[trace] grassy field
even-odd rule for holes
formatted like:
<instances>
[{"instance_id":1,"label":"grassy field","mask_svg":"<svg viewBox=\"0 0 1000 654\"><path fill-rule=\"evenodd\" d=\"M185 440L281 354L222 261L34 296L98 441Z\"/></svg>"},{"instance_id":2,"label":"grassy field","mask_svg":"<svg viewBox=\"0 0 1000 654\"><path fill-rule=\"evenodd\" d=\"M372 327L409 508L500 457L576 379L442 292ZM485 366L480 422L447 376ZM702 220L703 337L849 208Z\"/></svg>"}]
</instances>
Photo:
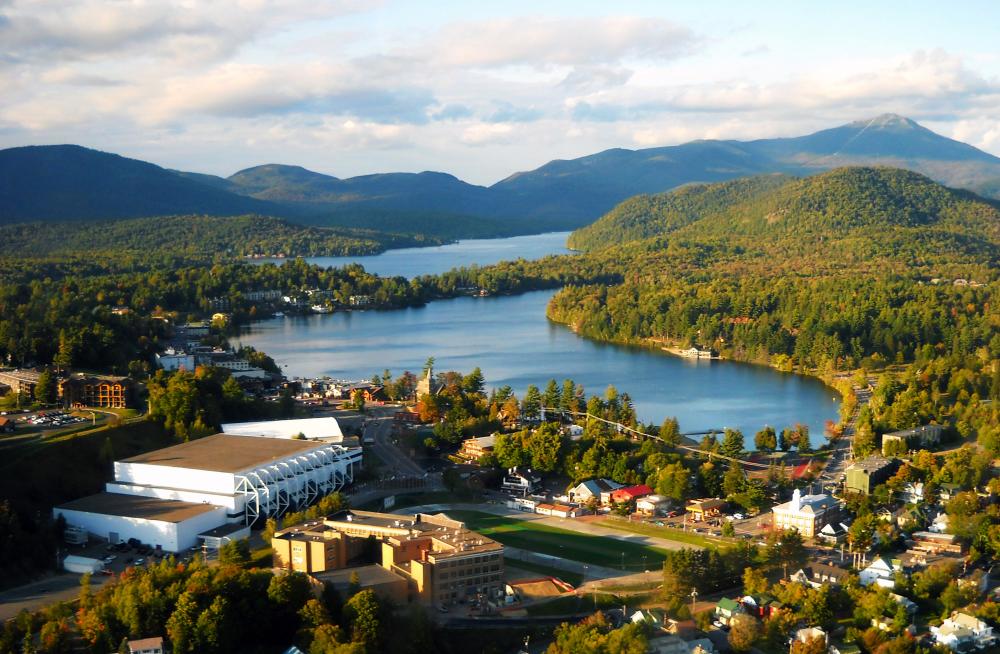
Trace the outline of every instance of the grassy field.
<instances>
[{"instance_id":1,"label":"grassy field","mask_svg":"<svg viewBox=\"0 0 1000 654\"><path fill-rule=\"evenodd\" d=\"M631 522L610 518L599 520L601 526L627 532L671 540L699 547L707 548L731 545L737 542L735 539L712 536L705 536L669 527L660 527L639 522Z\"/></svg>"},{"instance_id":2,"label":"grassy field","mask_svg":"<svg viewBox=\"0 0 1000 654\"><path fill-rule=\"evenodd\" d=\"M575 586L581 585L583 579L583 574L558 569L553 567L543 565L532 562L509 559L505 559L505 566L508 571L512 568L535 575L555 577L560 579ZM523 578L523 575L512 575L508 574L507 577L512 579Z\"/></svg>"},{"instance_id":3,"label":"grassy field","mask_svg":"<svg viewBox=\"0 0 1000 654\"><path fill-rule=\"evenodd\" d=\"M620 541L605 537L589 535L552 527L534 522L473 511L448 511L449 517L465 522L468 527L509 546L589 564L614 568L620 567L624 557L625 569L634 571L661 567L664 560L664 550L639 544Z\"/></svg>"},{"instance_id":4,"label":"grassy field","mask_svg":"<svg viewBox=\"0 0 1000 654\"><path fill-rule=\"evenodd\" d=\"M614 595L604 593L588 594L582 595L567 595L535 605L527 606L525 610L529 616L538 617L547 616L570 615L621 606L621 599Z\"/></svg>"}]
</instances>

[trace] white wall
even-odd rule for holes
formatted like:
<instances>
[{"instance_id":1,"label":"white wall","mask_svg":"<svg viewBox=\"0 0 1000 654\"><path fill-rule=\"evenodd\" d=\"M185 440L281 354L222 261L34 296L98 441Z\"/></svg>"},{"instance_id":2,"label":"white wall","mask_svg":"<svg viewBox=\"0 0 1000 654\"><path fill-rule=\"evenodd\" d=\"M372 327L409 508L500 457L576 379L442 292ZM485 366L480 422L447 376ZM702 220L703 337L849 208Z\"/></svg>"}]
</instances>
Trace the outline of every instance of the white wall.
<instances>
[{"instance_id":1,"label":"white wall","mask_svg":"<svg viewBox=\"0 0 1000 654\"><path fill-rule=\"evenodd\" d=\"M227 495L202 492L183 489L144 485L109 482L106 485L106 492L113 493L131 495L170 500L175 500L193 503L207 503L227 508L232 513L243 509L241 498L231 494Z\"/></svg>"},{"instance_id":2,"label":"white wall","mask_svg":"<svg viewBox=\"0 0 1000 654\"><path fill-rule=\"evenodd\" d=\"M228 473L142 463L132 463L117 460L114 464L115 481L149 486L182 489L192 491L201 491L214 494L229 495L233 493L235 487L234 474Z\"/></svg>"},{"instance_id":3,"label":"white wall","mask_svg":"<svg viewBox=\"0 0 1000 654\"><path fill-rule=\"evenodd\" d=\"M65 510L58 507L52 510L54 517L63 516L68 524L86 529L90 533L107 540L112 532L117 533L120 541L126 541L130 538L136 538L145 544L153 546L160 545L164 551L177 552L199 543L197 535L226 523L226 510L222 507L217 507L212 510L179 523L115 516L72 510Z\"/></svg>"}]
</instances>

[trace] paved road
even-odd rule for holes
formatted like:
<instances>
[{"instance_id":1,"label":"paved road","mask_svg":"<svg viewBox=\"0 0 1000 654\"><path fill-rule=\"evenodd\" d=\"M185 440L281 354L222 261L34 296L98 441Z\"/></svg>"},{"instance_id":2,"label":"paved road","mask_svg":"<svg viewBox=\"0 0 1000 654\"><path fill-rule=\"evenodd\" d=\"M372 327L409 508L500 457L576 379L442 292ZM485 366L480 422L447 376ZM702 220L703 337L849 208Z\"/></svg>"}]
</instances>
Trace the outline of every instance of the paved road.
<instances>
[{"instance_id":1,"label":"paved road","mask_svg":"<svg viewBox=\"0 0 1000 654\"><path fill-rule=\"evenodd\" d=\"M372 448L377 456L396 474L418 477L425 475L425 470L404 453L394 442L392 436L393 422L392 413L383 409L379 410L372 410L372 415L365 421L363 434L365 440L374 439Z\"/></svg>"},{"instance_id":2,"label":"paved road","mask_svg":"<svg viewBox=\"0 0 1000 654\"><path fill-rule=\"evenodd\" d=\"M4 622L16 616L21 610L36 611L45 606L58 602L75 600L79 597L80 583L80 575L69 573L60 573L52 575L41 580L0 593L0 622ZM110 580L110 577L98 575L92 578L92 587L96 588Z\"/></svg>"}]
</instances>

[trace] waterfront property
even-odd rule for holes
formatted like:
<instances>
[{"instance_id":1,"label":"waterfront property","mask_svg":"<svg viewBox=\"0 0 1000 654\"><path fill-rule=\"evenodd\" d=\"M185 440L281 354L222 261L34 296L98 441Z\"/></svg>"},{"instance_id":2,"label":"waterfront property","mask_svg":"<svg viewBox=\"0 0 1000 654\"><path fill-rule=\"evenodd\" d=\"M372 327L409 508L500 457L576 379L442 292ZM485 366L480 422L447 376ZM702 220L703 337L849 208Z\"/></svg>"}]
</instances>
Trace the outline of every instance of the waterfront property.
<instances>
[{"instance_id":1,"label":"waterfront property","mask_svg":"<svg viewBox=\"0 0 1000 654\"><path fill-rule=\"evenodd\" d=\"M481 595L497 601L503 592L503 546L489 538L465 528L464 524L441 515L420 514L405 516L352 510L279 531L271 540L275 567L309 573L326 572L374 561L386 570L407 580L413 595L423 600L445 606Z\"/></svg>"}]
</instances>

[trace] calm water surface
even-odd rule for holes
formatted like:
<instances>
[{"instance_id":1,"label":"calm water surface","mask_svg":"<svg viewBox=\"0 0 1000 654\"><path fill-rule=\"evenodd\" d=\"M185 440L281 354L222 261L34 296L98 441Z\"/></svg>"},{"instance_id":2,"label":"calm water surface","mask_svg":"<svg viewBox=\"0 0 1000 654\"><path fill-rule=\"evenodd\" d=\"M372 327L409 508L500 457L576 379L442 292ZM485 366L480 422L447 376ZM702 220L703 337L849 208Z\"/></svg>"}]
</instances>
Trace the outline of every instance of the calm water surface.
<instances>
[{"instance_id":1,"label":"calm water surface","mask_svg":"<svg viewBox=\"0 0 1000 654\"><path fill-rule=\"evenodd\" d=\"M360 263L368 272L387 277L402 276L409 278L427 274L441 274L454 268L475 265L484 266L507 260L522 258L529 260L541 258L550 254L565 254L570 252L565 246L569 232L550 233L499 239L462 240L455 243L441 246L390 250L377 255L349 257L308 257L305 261L326 267L338 267L353 263ZM279 263L283 260L262 259L253 261L259 263L272 262Z\"/></svg>"},{"instance_id":2,"label":"calm water surface","mask_svg":"<svg viewBox=\"0 0 1000 654\"><path fill-rule=\"evenodd\" d=\"M665 416L676 416L684 432L730 427L743 429L752 448L752 434L766 424L780 428L802 421L810 426L814 444L822 441L823 421L837 416L838 403L835 392L814 379L781 373L765 367L722 361L694 361L671 356L656 350L602 344L583 339L567 328L547 321L544 310L552 291L539 291L518 296L483 298L466 297L432 302L425 307L392 311L364 311L272 319L255 323L240 340L272 355L289 376L331 376L336 378L365 379L388 368L395 375L407 370L419 373L427 357L435 357L437 370L468 371L479 365L491 388L509 384L520 396L530 383L542 387L551 378L576 380L590 394L603 394L609 383L630 394L642 421L659 423Z\"/></svg>"}]
</instances>

